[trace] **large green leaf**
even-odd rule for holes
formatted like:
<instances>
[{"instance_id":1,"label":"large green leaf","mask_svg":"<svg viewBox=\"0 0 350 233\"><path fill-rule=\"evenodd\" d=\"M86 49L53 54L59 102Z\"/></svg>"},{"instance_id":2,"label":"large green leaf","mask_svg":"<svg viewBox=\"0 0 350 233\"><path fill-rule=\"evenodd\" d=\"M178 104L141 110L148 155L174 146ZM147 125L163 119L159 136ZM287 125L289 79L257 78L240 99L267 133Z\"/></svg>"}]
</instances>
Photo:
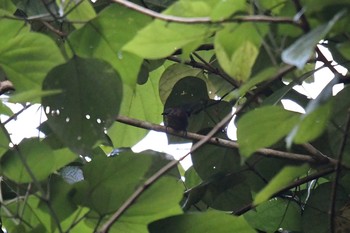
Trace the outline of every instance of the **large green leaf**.
<instances>
[{"instance_id":1,"label":"large green leaf","mask_svg":"<svg viewBox=\"0 0 350 233\"><path fill-rule=\"evenodd\" d=\"M76 156L70 152L66 150L59 150L55 151L53 150L45 144L41 142L36 139L26 139L21 142L16 149L10 150L2 156L1 161L1 167L3 175L16 182L21 183L26 183L34 181L27 169L28 168L33 175L35 179L40 181L45 179L53 172L72 161L76 159ZM23 164L26 163L26 166Z\"/></svg>"},{"instance_id":2,"label":"large green leaf","mask_svg":"<svg viewBox=\"0 0 350 233\"><path fill-rule=\"evenodd\" d=\"M305 35L301 37L290 46L282 52L282 60L286 63L297 66L299 69L303 68L306 63L314 51L314 49L318 42L324 38L334 25L339 18L343 16L345 12L341 11L333 17L333 19L327 23L319 26L311 31Z\"/></svg>"},{"instance_id":3,"label":"large green leaf","mask_svg":"<svg viewBox=\"0 0 350 233\"><path fill-rule=\"evenodd\" d=\"M91 2L86 0L83 0L78 2L66 1L61 1L59 5L59 9L66 15L67 19L68 19L73 22L76 21L80 21L78 22L73 25L77 28L81 28L84 24L80 23L86 20L86 22L92 19L96 16L94 9L91 4L93 4Z\"/></svg>"},{"instance_id":4,"label":"large green leaf","mask_svg":"<svg viewBox=\"0 0 350 233\"><path fill-rule=\"evenodd\" d=\"M90 152L97 142L105 139L105 135L104 131L114 122L115 118L119 111L122 95L122 85L119 76L116 72L108 63L95 59L84 59L77 57L73 57L68 63L58 66L49 73L45 80L43 87L44 90L60 90L63 92L56 95L43 97L42 103L45 107L45 112L48 118L48 123L53 130L61 140L72 149L77 152L85 154Z\"/></svg>"},{"instance_id":5,"label":"large green leaf","mask_svg":"<svg viewBox=\"0 0 350 233\"><path fill-rule=\"evenodd\" d=\"M344 89L335 96L333 101L334 105L331 114L330 125L329 123L327 131L329 143L328 149L331 151L330 156L337 159L337 157L339 154L340 147L340 143L346 135L345 128L347 121L348 113L350 106L350 86L346 86ZM343 152L343 162L348 165L350 165L350 139L348 136L347 139L344 145L345 145Z\"/></svg>"},{"instance_id":6,"label":"large green leaf","mask_svg":"<svg viewBox=\"0 0 350 233\"><path fill-rule=\"evenodd\" d=\"M202 180L206 180L209 178L218 174L226 174L230 172L236 172L240 166L240 156L237 149L230 149L208 144L201 147L190 155L193 163L194 168ZM227 136L222 133L215 136L222 138L227 138Z\"/></svg>"},{"instance_id":7,"label":"large green leaf","mask_svg":"<svg viewBox=\"0 0 350 233\"><path fill-rule=\"evenodd\" d=\"M292 142L299 143L299 144L311 141L320 136L327 126L328 121L331 115L333 105L332 96L332 91L333 87L337 82L337 78L334 78L321 92L317 97L317 98L309 102L305 110L306 112L305 114L301 115L300 122L295 126L286 139L287 147L290 148L292 144Z\"/></svg>"},{"instance_id":8,"label":"large green leaf","mask_svg":"<svg viewBox=\"0 0 350 233\"><path fill-rule=\"evenodd\" d=\"M280 107L276 106L267 106L248 112L247 114L243 115L241 119L239 119L237 127L237 135L239 146L240 153L247 157L249 156L258 149L263 147L267 147L272 145L290 132L294 126L298 121L299 115L296 113L288 111Z\"/></svg>"},{"instance_id":9,"label":"large green leaf","mask_svg":"<svg viewBox=\"0 0 350 233\"><path fill-rule=\"evenodd\" d=\"M142 181L151 164L152 159L150 157L126 154L121 156L111 157L97 157L90 163L83 167L84 181L74 184L77 190L74 199L77 204L89 207L94 210L102 216L113 212L132 194L135 189Z\"/></svg>"},{"instance_id":10,"label":"large green leaf","mask_svg":"<svg viewBox=\"0 0 350 233\"><path fill-rule=\"evenodd\" d=\"M1 123L0 128L0 159L2 155L9 149L10 143L10 136L5 127Z\"/></svg>"},{"instance_id":11,"label":"large green leaf","mask_svg":"<svg viewBox=\"0 0 350 233\"><path fill-rule=\"evenodd\" d=\"M227 18L236 13L242 11L243 13L246 9L246 1L242 0L219 0L213 9L210 16L212 20L222 20Z\"/></svg>"},{"instance_id":12,"label":"large green leaf","mask_svg":"<svg viewBox=\"0 0 350 233\"><path fill-rule=\"evenodd\" d=\"M301 207L295 202L291 200L287 200L279 198L275 198L260 204L253 210L247 212L244 216L248 223L255 228L265 232L278 232L279 228L288 231L301 231Z\"/></svg>"},{"instance_id":13,"label":"large green leaf","mask_svg":"<svg viewBox=\"0 0 350 233\"><path fill-rule=\"evenodd\" d=\"M179 204L183 196L184 189L183 185L173 178L168 177L164 177L159 180L143 193L139 199L130 207L120 219L120 220L113 225L110 232L121 233L148 233L147 227L149 223L167 217L174 215L181 214L182 210Z\"/></svg>"},{"instance_id":14,"label":"large green leaf","mask_svg":"<svg viewBox=\"0 0 350 233\"><path fill-rule=\"evenodd\" d=\"M153 22L138 32L134 39L124 46L123 50L133 53L141 57L152 59L162 58L170 55L177 50L189 45L200 43L210 36L213 31L208 25L170 23L159 20L154 20ZM178 1L162 13L187 17L210 15L210 8L204 1Z\"/></svg>"},{"instance_id":15,"label":"large green leaf","mask_svg":"<svg viewBox=\"0 0 350 233\"><path fill-rule=\"evenodd\" d=\"M64 62L63 57L55 43L48 37L39 33L28 32L29 28L25 26L22 22L0 18L0 66L6 74L8 78L14 85L17 92L32 90L38 90L41 88L42 82L47 72L57 65Z\"/></svg>"},{"instance_id":16,"label":"large green leaf","mask_svg":"<svg viewBox=\"0 0 350 233\"><path fill-rule=\"evenodd\" d=\"M316 138L322 134L326 127L327 127L329 118L331 114L332 108L332 101L329 101L329 102L319 107L315 110L308 114L306 116L302 121L300 124L296 134L293 140L295 143L300 144L314 140Z\"/></svg>"},{"instance_id":17,"label":"large green leaf","mask_svg":"<svg viewBox=\"0 0 350 233\"><path fill-rule=\"evenodd\" d=\"M224 174L216 174L213 178L206 180L201 186L205 185L206 189L202 199L205 204L214 209L225 211L236 211L245 206L249 205L252 201L251 191L246 179L246 172L234 172L223 175Z\"/></svg>"},{"instance_id":18,"label":"large green leaf","mask_svg":"<svg viewBox=\"0 0 350 233\"><path fill-rule=\"evenodd\" d=\"M73 202L69 195L72 190L73 186L72 186L67 183L60 177L54 175L50 177L49 186L49 199L52 210L54 210L56 218L61 221L65 219L71 215L77 208L77 207ZM47 202L41 201L38 206L40 210L44 211L49 216L53 214L47 205ZM51 226L52 232L57 227L53 220L51 222Z\"/></svg>"},{"instance_id":19,"label":"large green leaf","mask_svg":"<svg viewBox=\"0 0 350 233\"><path fill-rule=\"evenodd\" d=\"M268 183L266 187L263 188L256 196L254 202L255 205L257 205L265 201L266 201L279 191L289 184L295 179L306 174L309 169L309 165L304 165L300 166L288 166L284 168Z\"/></svg>"},{"instance_id":20,"label":"large green leaf","mask_svg":"<svg viewBox=\"0 0 350 233\"><path fill-rule=\"evenodd\" d=\"M102 216L111 213L120 207L134 191L136 187L142 184L146 178L150 176L161 167L170 160L163 155L146 153L138 154L134 154L131 152L125 152L113 157L97 157L90 163L83 167L84 181L75 184L77 191L75 196L75 200L78 204L89 207ZM141 222L147 220L157 213L153 211L154 207L149 209L149 217L138 216L137 212L144 208L145 205L153 205L148 202L152 196L162 195L165 191L158 192L157 190L163 190L162 185L156 186L148 191L151 193L145 192L144 200L140 198L135 204L135 209L131 210L129 217ZM171 200L177 204L181 199L182 188L173 181L168 180L168 186L161 182L164 186L174 191L173 195L169 195L167 200ZM170 213L179 213L179 207L173 203L169 209L163 208L163 204L159 207L163 214ZM136 206L138 202L141 206ZM169 177L174 179L173 175ZM96 172L99 174L96 177ZM163 200L156 200L161 202Z\"/></svg>"},{"instance_id":21,"label":"large green leaf","mask_svg":"<svg viewBox=\"0 0 350 233\"><path fill-rule=\"evenodd\" d=\"M171 93L174 87L177 82L185 77L191 76L194 77L198 77L203 72L199 69L189 67L183 64L174 64L168 67L167 67L165 71L163 72L159 81L159 95L163 104L164 104Z\"/></svg>"},{"instance_id":22,"label":"large green leaf","mask_svg":"<svg viewBox=\"0 0 350 233\"><path fill-rule=\"evenodd\" d=\"M215 51L220 65L226 73L228 73L234 80L245 82L250 76L251 70L258 55L259 49L261 43L261 39L266 32L266 27L259 25L258 29L255 24L249 23L243 24L231 24L227 26L222 30L217 33L215 37Z\"/></svg>"},{"instance_id":23,"label":"large green leaf","mask_svg":"<svg viewBox=\"0 0 350 233\"><path fill-rule=\"evenodd\" d=\"M204 212L206 213L185 214L167 218L151 223L149 226L150 233L157 233L161 232L174 233L201 233L205 232L228 233L236 232L243 233L255 233L256 231L251 228L248 224L243 217L238 217L219 212Z\"/></svg>"},{"instance_id":24,"label":"large green leaf","mask_svg":"<svg viewBox=\"0 0 350 233\"><path fill-rule=\"evenodd\" d=\"M311 193L310 198L305 207L304 213L302 217L302 228L303 232L314 233L326 233L331 232L330 227L330 218L329 213L331 198L333 191L332 183L328 182L320 185ZM335 232L347 232L347 230L341 231L342 228L347 226L346 225L342 226L341 222L344 222L348 224L348 215L341 216L342 212L341 209L347 204L349 200L348 195L342 187L339 184L337 187L337 195L335 201L335 209L334 218L336 230Z\"/></svg>"},{"instance_id":25,"label":"large green leaf","mask_svg":"<svg viewBox=\"0 0 350 233\"><path fill-rule=\"evenodd\" d=\"M14 13L16 11L16 7L12 2L11 0L4 0L0 2L0 9L2 9L8 11L10 13Z\"/></svg>"},{"instance_id":26,"label":"large green leaf","mask_svg":"<svg viewBox=\"0 0 350 233\"><path fill-rule=\"evenodd\" d=\"M38 232L46 232L50 229L45 229L36 208L39 203L39 198L32 195L30 195L25 199L20 199L17 201L11 202L5 205L1 210L1 215L6 216L2 221L3 225L6 226L6 230L9 232L13 232L17 233L22 232L29 232L35 230ZM22 221L20 222L15 221L16 217L14 216L18 216L20 210L22 210L21 217ZM45 220L51 221L47 217Z\"/></svg>"},{"instance_id":27,"label":"large green leaf","mask_svg":"<svg viewBox=\"0 0 350 233\"><path fill-rule=\"evenodd\" d=\"M96 18L90 21L81 28L72 33L69 37L70 44L71 44L75 53L80 56L85 57L92 57L101 59L112 64L113 66L120 74L124 84L127 84L134 88L136 83L137 77L142 61L142 59L121 49L127 42L133 38L137 31L143 27L149 22L150 18L145 15L121 6L117 4L114 4L100 12Z\"/></svg>"},{"instance_id":28,"label":"large green leaf","mask_svg":"<svg viewBox=\"0 0 350 233\"><path fill-rule=\"evenodd\" d=\"M161 114L163 110L161 102L159 98L158 90L159 80L161 74L164 70L164 66L160 66L159 68L149 73L149 79L145 84L141 85L136 85L136 88L134 89L127 85L124 85L124 95L120 111L120 115L124 115L129 117L138 119L143 120L154 123L158 123L162 121L162 117ZM147 131L143 129L116 122L108 131L108 134L113 142L114 147L130 147L134 145L146 135Z\"/></svg>"}]
</instances>

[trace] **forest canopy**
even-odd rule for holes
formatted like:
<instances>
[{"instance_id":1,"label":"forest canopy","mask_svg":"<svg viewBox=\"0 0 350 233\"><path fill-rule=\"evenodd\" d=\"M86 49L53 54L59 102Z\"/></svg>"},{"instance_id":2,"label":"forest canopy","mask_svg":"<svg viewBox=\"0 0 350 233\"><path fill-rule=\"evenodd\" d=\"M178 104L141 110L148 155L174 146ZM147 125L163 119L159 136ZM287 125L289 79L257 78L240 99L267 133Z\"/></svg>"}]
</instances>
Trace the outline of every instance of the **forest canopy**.
<instances>
[{"instance_id":1,"label":"forest canopy","mask_svg":"<svg viewBox=\"0 0 350 233\"><path fill-rule=\"evenodd\" d=\"M272 232L309 233L350 232L350 140L348 136L350 123L350 102L349 73L339 71L338 67L350 68L350 4L348 0L131 0L73 0L59 1L1 0L0 5L0 75L1 113L0 132L0 218L3 232L54 232L183 233ZM190 152L180 158L191 157L192 165L188 170L183 169L179 161L164 153L151 150L135 153L131 148L140 141L152 130L166 133L169 144L192 143ZM32 105L39 105L47 117L37 129L45 136L26 138L15 144L6 126ZM296 86L314 82L314 73L326 71L332 75L321 81L326 85L315 99L295 90ZM303 108L302 113L288 110L281 103L288 99ZM226 130L230 122L237 127L237 139L230 138ZM21 104L22 110L14 113L8 103ZM331 90L340 83L344 87L337 95ZM332 56L326 56L324 51L329 51Z\"/></svg>"}]
</instances>

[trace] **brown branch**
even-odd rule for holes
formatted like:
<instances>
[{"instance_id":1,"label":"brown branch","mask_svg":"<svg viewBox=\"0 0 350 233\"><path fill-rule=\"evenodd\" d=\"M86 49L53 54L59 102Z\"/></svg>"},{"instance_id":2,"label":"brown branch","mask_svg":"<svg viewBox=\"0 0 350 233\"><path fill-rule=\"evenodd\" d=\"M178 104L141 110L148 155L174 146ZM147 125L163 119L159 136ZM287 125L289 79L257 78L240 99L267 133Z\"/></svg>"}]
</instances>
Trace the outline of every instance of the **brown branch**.
<instances>
[{"instance_id":1,"label":"brown branch","mask_svg":"<svg viewBox=\"0 0 350 233\"><path fill-rule=\"evenodd\" d=\"M159 132L164 132L176 136L196 141L202 141L206 136L190 132L188 132L185 134L181 131L177 131L158 124L153 124L148 122L130 118L123 116L117 116L116 121L126 124L141 128L147 129ZM313 156L282 151L271 149L265 148L260 149L256 152L267 157L286 159L297 161L310 163L314 164L325 163L329 162L330 164L334 164L337 162L333 159L326 156L324 160L320 161L320 159ZM236 149L240 147L237 142L223 139L216 137L212 137L206 141L211 144L228 148L232 148Z\"/></svg>"},{"instance_id":2,"label":"brown branch","mask_svg":"<svg viewBox=\"0 0 350 233\"><path fill-rule=\"evenodd\" d=\"M335 205L337 193L337 188L340 176L341 168L341 161L342 161L345 148L349 134L350 122L350 109L348 109L348 111L345 128L344 129L344 134L340 146L338 154L338 159L335 165L335 175L334 180L332 186L331 200L330 211L330 228L332 233L336 232L336 228L334 220L335 220L335 215L336 203Z\"/></svg>"},{"instance_id":3,"label":"brown branch","mask_svg":"<svg viewBox=\"0 0 350 233\"><path fill-rule=\"evenodd\" d=\"M218 131L232 119L233 115L236 114L241 111L242 108L237 108L235 113L233 114L229 114L218 123L209 133L196 143L192 147L190 151L178 160L174 160L170 162L163 167L159 170L153 175L144 182L143 185L139 186L135 191L122 205L110 218L101 228L98 232L100 233L104 233L108 232L110 228L121 216L136 200L140 197L143 192L153 184L161 177L167 172L178 164L181 160L185 159L188 155L192 153L198 149L214 136L216 133Z\"/></svg>"},{"instance_id":4,"label":"brown branch","mask_svg":"<svg viewBox=\"0 0 350 233\"><path fill-rule=\"evenodd\" d=\"M43 21L39 21L46 26L49 30L62 37L66 37L68 34L59 30L54 27L49 23L45 21L41 20Z\"/></svg>"},{"instance_id":5,"label":"brown branch","mask_svg":"<svg viewBox=\"0 0 350 233\"><path fill-rule=\"evenodd\" d=\"M206 64L200 63L192 60L190 61L183 61L177 57L175 56L170 56L166 58L171 61L173 61L179 63L183 63L190 66L204 70L217 75L221 77L230 84L235 87L239 87L239 85L236 81L224 74L218 69L211 66L207 66Z\"/></svg>"},{"instance_id":6,"label":"brown branch","mask_svg":"<svg viewBox=\"0 0 350 233\"><path fill-rule=\"evenodd\" d=\"M215 23L238 22L257 22L278 23L282 23L291 24L299 26L298 22L294 21L292 18L282 17L272 17L263 15L249 16L238 16L234 18L230 19L226 19L214 21L209 17L191 17L193 18L181 17L175 16L162 14L143 7L134 3L128 1L122 0L113 0L111 1L117 3L151 17L169 22L183 23L192 24L201 24L205 23L206 24Z\"/></svg>"},{"instance_id":7,"label":"brown branch","mask_svg":"<svg viewBox=\"0 0 350 233\"><path fill-rule=\"evenodd\" d=\"M309 182L313 180L327 175L335 171L335 167L333 165L332 167L326 168L320 171L303 178L297 180L283 188L274 194L273 197L275 197L285 192L286 191L299 186L305 183ZM249 204L234 212L232 212L232 214L237 215L241 215L254 208L256 206L252 203Z\"/></svg>"}]
</instances>

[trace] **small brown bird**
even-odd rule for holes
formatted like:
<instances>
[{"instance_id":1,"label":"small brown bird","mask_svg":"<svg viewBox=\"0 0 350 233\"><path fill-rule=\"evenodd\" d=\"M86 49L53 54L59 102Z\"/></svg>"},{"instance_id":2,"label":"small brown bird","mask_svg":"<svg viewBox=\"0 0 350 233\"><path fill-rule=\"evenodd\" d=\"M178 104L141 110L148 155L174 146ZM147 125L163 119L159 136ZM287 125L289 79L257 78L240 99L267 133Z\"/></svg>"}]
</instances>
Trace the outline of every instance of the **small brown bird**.
<instances>
[{"instance_id":1,"label":"small brown bird","mask_svg":"<svg viewBox=\"0 0 350 233\"><path fill-rule=\"evenodd\" d=\"M165 109L163 113L162 113L164 121L164 125L167 127L169 127L175 130L181 131L186 131L188 124L188 117L190 116L190 112L181 107L171 107L173 108L169 108Z\"/></svg>"}]
</instances>

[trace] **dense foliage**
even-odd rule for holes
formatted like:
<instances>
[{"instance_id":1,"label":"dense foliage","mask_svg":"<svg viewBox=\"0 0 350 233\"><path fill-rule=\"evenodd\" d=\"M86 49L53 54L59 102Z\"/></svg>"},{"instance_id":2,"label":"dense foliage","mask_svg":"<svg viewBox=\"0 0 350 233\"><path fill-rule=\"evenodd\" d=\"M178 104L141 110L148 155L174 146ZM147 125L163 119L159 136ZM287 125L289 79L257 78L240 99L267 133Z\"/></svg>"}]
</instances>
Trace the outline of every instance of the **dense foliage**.
<instances>
[{"instance_id":1,"label":"dense foliage","mask_svg":"<svg viewBox=\"0 0 350 233\"><path fill-rule=\"evenodd\" d=\"M350 4L348 0L132 0L99 0L93 3L87 0L72 0L60 1L0 0L0 91L2 98L0 113L10 118L0 124L1 224L9 232L80 232L157 233L296 232L320 233L335 232L350 232L350 140L348 136L350 121L350 99L349 76L338 71L337 64L350 69ZM24 139L17 145L13 143L5 126L23 112L13 113L5 102L22 104L24 109L33 104L41 104L48 119L38 127L45 137ZM135 154L130 148L142 139L151 130L167 132L169 143L193 142L190 155L194 165L184 172L176 160L163 153L148 150ZM314 100L296 91L294 87L306 82L312 83L315 71L327 71L332 79ZM169 123L168 128L158 124L175 109L185 111L179 127ZM299 104L306 112L300 113L284 109L281 101L287 99ZM230 139L226 132L229 121L237 125L237 140ZM345 88L336 95L332 95L332 87L343 83ZM324 48L328 48L333 57L324 56Z\"/></svg>"}]
</instances>

